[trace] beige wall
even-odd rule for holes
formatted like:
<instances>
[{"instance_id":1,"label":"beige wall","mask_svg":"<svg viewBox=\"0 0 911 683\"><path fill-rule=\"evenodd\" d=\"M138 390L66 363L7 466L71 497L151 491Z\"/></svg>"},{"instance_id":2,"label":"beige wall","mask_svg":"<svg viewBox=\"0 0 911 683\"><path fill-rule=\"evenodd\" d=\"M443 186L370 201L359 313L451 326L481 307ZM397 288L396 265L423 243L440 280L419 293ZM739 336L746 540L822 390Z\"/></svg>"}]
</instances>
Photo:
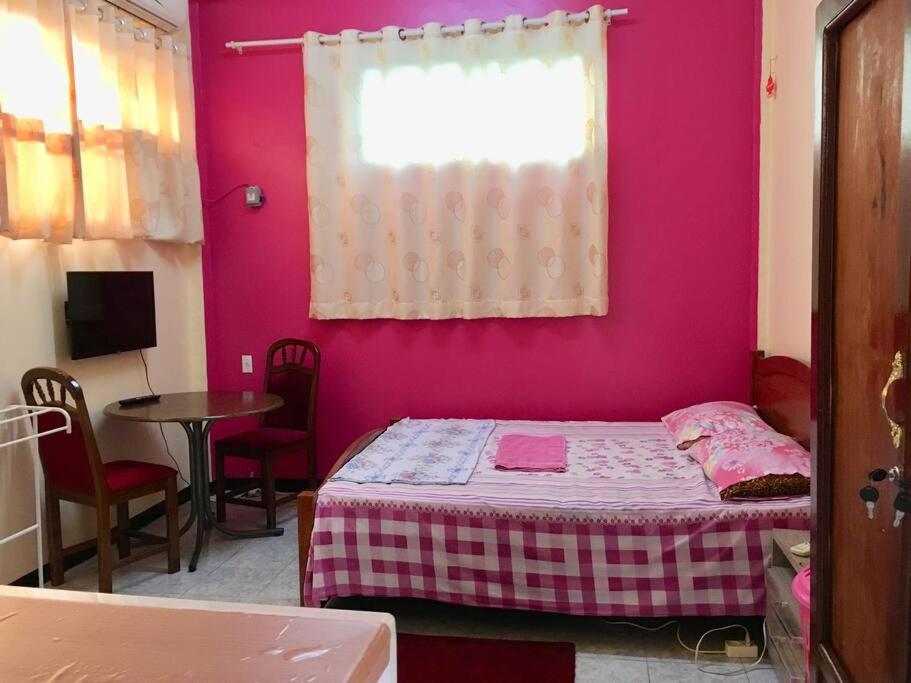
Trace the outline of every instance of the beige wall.
<instances>
[{"instance_id":1,"label":"beige wall","mask_svg":"<svg viewBox=\"0 0 911 683\"><path fill-rule=\"evenodd\" d=\"M812 274L813 120L815 57L815 11L819 0L763 0L763 50L760 167L760 244L758 300L758 347L769 353L789 355L804 360L810 359L811 286ZM767 98L764 90L771 59L777 76L778 90L774 98Z\"/></svg>"},{"instance_id":2,"label":"beige wall","mask_svg":"<svg viewBox=\"0 0 911 683\"><path fill-rule=\"evenodd\" d=\"M206 379L200 246L128 241L77 242L71 245L53 245L32 241L13 242L0 237L0 405L23 402L18 383L24 370L42 365L59 366L76 377L84 388L104 459L132 458L170 464L157 428L107 421L100 412L104 405L116 399L148 393L138 352L133 352L71 362L62 308L66 295L65 273L70 270L152 270L155 274L158 347L147 351L152 383L157 392L205 389ZM34 522L34 504L29 445L0 449L0 537ZM36 568L34 535L0 546L0 583L6 583ZM91 509L63 503L65 545L87 539L96 533ZM165 433L185 475L189 479L186 440L180 427L167 427ZM157 501L151 498L130 504L133 515Z\"/></svg>"}]
</instances>

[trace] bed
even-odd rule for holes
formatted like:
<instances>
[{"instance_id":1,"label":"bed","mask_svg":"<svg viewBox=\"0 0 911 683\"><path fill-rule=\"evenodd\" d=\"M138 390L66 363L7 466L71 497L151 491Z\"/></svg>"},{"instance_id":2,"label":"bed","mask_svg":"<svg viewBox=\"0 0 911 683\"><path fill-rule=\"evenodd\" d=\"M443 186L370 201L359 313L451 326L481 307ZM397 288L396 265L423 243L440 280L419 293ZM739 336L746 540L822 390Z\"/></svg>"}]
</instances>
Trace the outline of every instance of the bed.
<instances>
[{"instance_id":1,"label":"bed","mask_svg":"<svg viewBox=\"0 0 911 683\"><path fill-rule=\"evenodd\" d=\"M318 606L335 597L368 596L425 598L457 604L616 617L759 615L765 612L764 570L774 528L809 529L809 497L724 503L699 466L677 448L662 423L550 422L498 421L466 485L359 484L327 480L317 492L303 492L299 498L302 605ZM753 359L752 402L767 423L807 446L810 424L809 368L795 359L757 355ZM506 434L565 435L570 466L566 473L495 471L493 459L500 438ZM354 442L331 470L330 477L383 432L377 429Z\"/></svg>"}]
</instances>

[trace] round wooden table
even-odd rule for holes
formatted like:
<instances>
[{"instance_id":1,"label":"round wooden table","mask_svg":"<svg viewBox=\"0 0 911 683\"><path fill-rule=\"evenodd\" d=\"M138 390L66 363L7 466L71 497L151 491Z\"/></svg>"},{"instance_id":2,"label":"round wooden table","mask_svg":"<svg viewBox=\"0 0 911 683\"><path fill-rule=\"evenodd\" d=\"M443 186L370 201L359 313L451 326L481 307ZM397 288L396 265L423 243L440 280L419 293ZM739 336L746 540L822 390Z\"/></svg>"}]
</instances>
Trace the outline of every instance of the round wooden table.
<instances>
[{"instance_id":1,"label":"round wooden table","mask_svg":"<svg viewBox=\"0 0 911 683\"><path fill-rule=\"evenodd\" d=\"M205 538L211 527L234 538L252 538L283 535L284 528L256 530L233 530L218 522L210 507L209 492L210 477L208 439L210 428L215 421L261 414L282 407L285 401L277 395L253 392L223 392L205 391L167 394L163 394L158 402L125 407L116 402L105 407L104 412L110 418L147 423L180 423L188 437L191 478L191 513L180 534L186 533L196 521L196 541L189 567L190 572L195 571Z\"/></svg>"}]
</instances>

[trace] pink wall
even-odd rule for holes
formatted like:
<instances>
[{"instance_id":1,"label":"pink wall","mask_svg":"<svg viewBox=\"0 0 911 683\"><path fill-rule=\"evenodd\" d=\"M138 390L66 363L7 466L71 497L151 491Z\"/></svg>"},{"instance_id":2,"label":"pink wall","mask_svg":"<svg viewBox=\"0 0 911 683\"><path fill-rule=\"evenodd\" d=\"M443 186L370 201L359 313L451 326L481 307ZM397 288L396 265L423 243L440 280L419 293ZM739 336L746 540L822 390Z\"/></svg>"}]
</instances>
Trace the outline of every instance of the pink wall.
<instances>
[{"instance_id":1,"label":"pink wall","mask_svg":"<svg viewBox=\"0 0 911 683\"><path fill-rule=\"evenodd\" d=\"M319 409L319 438L321 474L355 436L398 415L551 419L653 420L671 409L706 399L747 399L749 378L748 354L755 336L758 101L756 49L761 20L752 0L689 0L684 4L662 0L614 0L613 7L630 7L630 15L609 29L610 224L609 229L610 312L607 317L543 320L318 322L308 319L309 282L302 74L300 50L262 50L239 57L224 48L225 40L297 36L308 30L334 32L347 27L416 26L428 21L458 22L467 17L498 18L511 13L540 16L560 5L573 12L587 7L586 0L436 0L420 3L409 0L192 0L199 138L204 197L216 197L237 183L260 183L268 197L264 209L247 210L238 195L207 209L204 261L209 388L260 388L261 376L240 374L240 354L253 353L261 371L263 351L274 338L289 335L311 338L322 348L324 361ZM286 466L281 475L298 476L304 468Z\"/></svg>"}]
</instances>

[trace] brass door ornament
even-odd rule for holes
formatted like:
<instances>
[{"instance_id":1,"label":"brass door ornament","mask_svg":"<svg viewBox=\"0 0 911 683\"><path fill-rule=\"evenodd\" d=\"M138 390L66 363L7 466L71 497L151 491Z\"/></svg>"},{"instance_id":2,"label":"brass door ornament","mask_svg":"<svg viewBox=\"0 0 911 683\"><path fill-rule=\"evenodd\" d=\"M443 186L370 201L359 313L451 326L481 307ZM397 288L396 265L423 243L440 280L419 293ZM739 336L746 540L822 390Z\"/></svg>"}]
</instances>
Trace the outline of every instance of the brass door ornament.
<instances>
[{"instance_id":1,"label":"brass door ornament","mask_svg":"<svg viewBox=\"0 0 911 683\"><path fill-rule=\"evenodd\" d=\"M891 371L887 381L881 392L881 409L890 429L890 433L893 445L897 450L901 447L903 432L903 426L892 419L887 406L887 400L892 384L896 381L905 377L905 370L903 354L900 351L896 353L892 362Z\"/></svg>"}]
</instances>

